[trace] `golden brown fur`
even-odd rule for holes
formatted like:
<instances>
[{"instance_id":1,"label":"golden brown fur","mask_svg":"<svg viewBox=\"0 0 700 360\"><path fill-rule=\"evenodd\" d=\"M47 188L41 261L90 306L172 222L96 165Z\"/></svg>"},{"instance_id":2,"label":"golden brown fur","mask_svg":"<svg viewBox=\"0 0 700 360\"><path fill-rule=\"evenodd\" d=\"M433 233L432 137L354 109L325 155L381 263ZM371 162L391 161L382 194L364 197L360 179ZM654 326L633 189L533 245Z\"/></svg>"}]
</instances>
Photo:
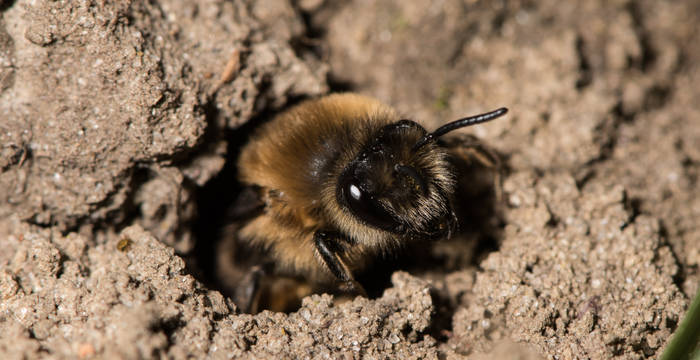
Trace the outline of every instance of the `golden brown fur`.
<instances>
[{"instance_id":1,"label":"golden brown fur","mask_svg":"<svg viewBox=\"0 0 700 360\"><path fill-rule=\"evenodd\" d=\"M302 104L282 114L260 128L243 150L238 163L241 181L246 184L261 186L266 209L263 214L252 220L241 229L239 236L253 245L266 249L274 259L279 270L286 273L304 274L313 279L327 282L333 279L317 257L313 242L313 235L315 231L331 225L335 227L339 221L332 213L340 211L335 203L335 182L346 164L356 155L362 145L381 127L397 120L398 116L392 109L372 99L353 94L338 94ZM384 236L379 231L368 229L352 219L340 219L345 222L344 230L360 239L370 236ZM353 270L363 265L366 253L375 251L361 243L347 254L348 266Z\"/></svg>"},{"instance_id":2,"label":"golden brown fur","mask_svg":"<svg viewBox=\"0 0 700 360\"><path fill-rule=\"evenodd\" d=\"M437 143L436 138L452 130L497 117L505 113L506 109L454 121L429 134L421 125L409 120L401 120L395 111L373 99L354 94L337 94L316 100L307 101L278 116L258 130L243 149L238 162L240 181L258 190L264 207L261 214L242 224L236 236L243 243L262 250L269 255L277 273L303 276L314 284L327 284L342 281L354 291L362 293L362 287L354 281L353 272L363 268L380 252L389 252L408 241L449 238L457 220L451 204L455 186L455 172L448 160L448 150Z\"/></svg>"}]
</instances>

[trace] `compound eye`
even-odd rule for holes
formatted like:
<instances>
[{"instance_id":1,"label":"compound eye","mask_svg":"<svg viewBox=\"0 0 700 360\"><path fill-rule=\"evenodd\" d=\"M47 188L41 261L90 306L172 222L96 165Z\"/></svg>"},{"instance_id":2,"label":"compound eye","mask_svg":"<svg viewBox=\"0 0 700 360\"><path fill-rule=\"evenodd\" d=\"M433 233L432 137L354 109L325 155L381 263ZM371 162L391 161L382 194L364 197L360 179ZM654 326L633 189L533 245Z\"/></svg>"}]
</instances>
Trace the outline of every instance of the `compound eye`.
<instances>
[{"instance_id":1,"label":"compound eye","mask_svg":"<svg viewBox=\"0 0 700 360\"><path fill-rule=\"evenodd\" d=\"M344 196L350 211L356 216L369 225L385 230L390 231L394 230L398 225L392 216L377 200L374 196L362 190L360 186L353 182L347 182L343 188Z\"/></svg>"}]
</instances>

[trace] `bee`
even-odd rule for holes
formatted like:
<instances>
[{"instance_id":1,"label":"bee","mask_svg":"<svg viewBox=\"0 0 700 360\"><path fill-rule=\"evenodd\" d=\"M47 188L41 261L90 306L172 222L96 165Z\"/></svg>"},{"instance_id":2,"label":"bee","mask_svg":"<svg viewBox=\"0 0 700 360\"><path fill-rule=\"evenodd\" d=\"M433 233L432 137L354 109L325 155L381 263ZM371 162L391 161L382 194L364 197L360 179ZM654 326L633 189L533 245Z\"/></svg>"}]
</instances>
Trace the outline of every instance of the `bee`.
<instances>
[{"instance_id":1,"label":"bee","mask_svg":"<svg viewBox=\"0 0 700 360\"><path fill-rule=\"evenodd\" d=\"M271 261L275 273L302 277L311 283L335 286L351 293L362 295L366 293L353 275L368 266L379 254L392 252L410 242L451 238L457 222L452 203L457 180L451 157L471 154L484 163L493 162L472 144L446 146L439 141L441 136L454 130L498 118L507 112L506 108L453 121L431 132L412 120L402 119L394 109L374 99L351 93L343 93L304 102L279 115L259 128L242 149L237 163L239 180L246 187L249 200L251 192L260 205L248 219L239 226L235 235L242 244L262 250Z\"/></svg>"}]
</instances>

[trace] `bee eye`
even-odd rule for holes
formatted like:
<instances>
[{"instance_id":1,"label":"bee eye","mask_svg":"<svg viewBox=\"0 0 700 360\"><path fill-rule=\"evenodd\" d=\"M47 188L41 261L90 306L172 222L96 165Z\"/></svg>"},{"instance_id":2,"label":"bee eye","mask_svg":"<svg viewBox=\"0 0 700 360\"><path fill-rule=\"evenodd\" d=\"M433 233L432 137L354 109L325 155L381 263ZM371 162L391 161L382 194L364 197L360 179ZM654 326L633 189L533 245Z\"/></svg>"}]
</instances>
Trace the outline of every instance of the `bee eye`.
<instances>
[{"instance_id":1,"label":"bee eye","mask_svg":"<svg viewBox=\"0 0 700 360\"><path fill-rule=\"evenodd\" d=\"M356 216L369 225L388 231L394 231L398 225L391 214L380 204L374 196L362 190L360 186L353 182L347 182L343 187L343 193L348 209Z\"/></svg>"}]
</instances>

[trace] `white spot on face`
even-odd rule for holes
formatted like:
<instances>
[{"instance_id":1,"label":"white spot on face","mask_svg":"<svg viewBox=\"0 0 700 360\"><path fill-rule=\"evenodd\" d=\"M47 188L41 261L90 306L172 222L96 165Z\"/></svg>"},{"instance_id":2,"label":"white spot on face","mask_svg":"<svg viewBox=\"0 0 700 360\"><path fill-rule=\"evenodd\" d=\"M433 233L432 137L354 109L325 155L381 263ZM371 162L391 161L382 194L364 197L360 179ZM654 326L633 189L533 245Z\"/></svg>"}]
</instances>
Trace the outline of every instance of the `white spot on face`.
<instances>
[{"instance_id":1,"label":"white spot on face","mask_svg":"<svg viewBox=\"0 0 700 360\"><path fill-rule=\"evenodd\" d=\"M357 200L359 200L361 196L361 192L359 188L356 186L351 184L350 187L350 193L353 198Z\"/></svg>"}]
</instances>

